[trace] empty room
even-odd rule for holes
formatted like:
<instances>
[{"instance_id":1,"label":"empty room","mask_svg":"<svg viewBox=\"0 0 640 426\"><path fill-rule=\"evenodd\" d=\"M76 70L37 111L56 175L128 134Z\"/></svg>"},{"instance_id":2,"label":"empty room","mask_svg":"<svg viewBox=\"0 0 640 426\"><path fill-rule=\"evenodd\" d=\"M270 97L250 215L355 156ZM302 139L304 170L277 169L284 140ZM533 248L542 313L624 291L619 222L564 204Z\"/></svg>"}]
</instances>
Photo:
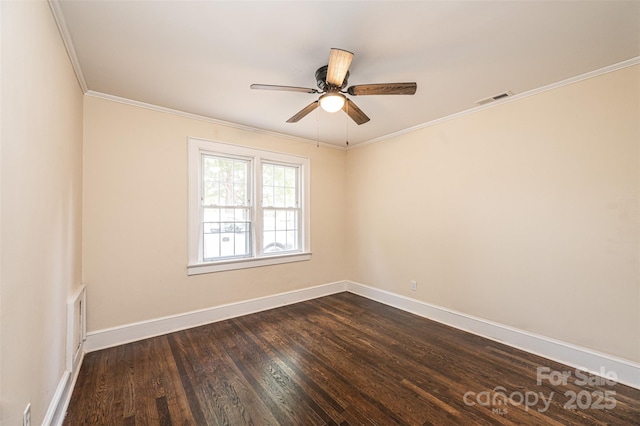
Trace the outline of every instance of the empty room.
<instances>
[{"instance_id":1,"label":"empty room","mask_svg":"<svg viewBox=\"0 0 640 426\"><path fill-rule=\"evenodd\" d=\"M229 1L1 0L0 73L0 424L5 425L513 425L640 424L640 1Z\"/></svg>"}]
</instances>

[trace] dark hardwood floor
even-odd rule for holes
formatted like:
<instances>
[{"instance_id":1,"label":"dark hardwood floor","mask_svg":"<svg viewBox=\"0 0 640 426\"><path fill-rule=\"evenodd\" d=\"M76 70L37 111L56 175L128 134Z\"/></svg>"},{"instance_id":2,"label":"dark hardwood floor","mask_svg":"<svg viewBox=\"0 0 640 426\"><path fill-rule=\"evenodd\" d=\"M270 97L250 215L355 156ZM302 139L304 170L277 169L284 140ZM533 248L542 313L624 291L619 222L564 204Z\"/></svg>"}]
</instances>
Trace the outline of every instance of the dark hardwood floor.
<instances>
[{"instance_id":1,"label":"dark hardwood floor","mask_svg":"<svg viewBox=\"0 0 640 426\"><path fill-rule=\"evenodd\" d=\"M640 391L615 383L599 385L595 376L584 378L572 368L487 340L349 293L334 295L87 354L82 365L65 421L67 425L90 425L109 424L140 425L413 425L524 424L531 425L640 424ZM571 373L566 384L554 385L563 372Z\"/></svg>"}]
</instances>

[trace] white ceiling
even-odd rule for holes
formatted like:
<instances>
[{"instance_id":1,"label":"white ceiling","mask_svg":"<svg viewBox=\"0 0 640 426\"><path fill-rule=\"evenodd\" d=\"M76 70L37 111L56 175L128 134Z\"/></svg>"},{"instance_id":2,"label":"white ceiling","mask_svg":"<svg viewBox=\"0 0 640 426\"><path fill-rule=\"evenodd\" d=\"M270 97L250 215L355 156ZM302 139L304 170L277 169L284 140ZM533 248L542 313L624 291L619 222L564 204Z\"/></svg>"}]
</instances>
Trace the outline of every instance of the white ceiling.
<instances>
[{"instance_id":1,"label":"white ceiling","mask_svg":"<svg viewBox=\"0 0 640 426\"><path fill-rule=\"evenodd\" d=\"M51 0L58 19L65 22L68 47L77 58L81 82L89 90L273 132L344 146L347 136L351 146L476 107L476 101L508 90L518 94L640 56L640 2L636 1L412 1L96 1ZM350 98L372 119L359 127L342 112L330 114L318 109L294 125L284 122L319 96L313 94L252 90L248 87L253 83L316 87L314 71L326 63L332 46L356 53L350 69L349 85L359 84L416 81L418 88L415 96L363 96Z\"/></svg>"}]
</instances>

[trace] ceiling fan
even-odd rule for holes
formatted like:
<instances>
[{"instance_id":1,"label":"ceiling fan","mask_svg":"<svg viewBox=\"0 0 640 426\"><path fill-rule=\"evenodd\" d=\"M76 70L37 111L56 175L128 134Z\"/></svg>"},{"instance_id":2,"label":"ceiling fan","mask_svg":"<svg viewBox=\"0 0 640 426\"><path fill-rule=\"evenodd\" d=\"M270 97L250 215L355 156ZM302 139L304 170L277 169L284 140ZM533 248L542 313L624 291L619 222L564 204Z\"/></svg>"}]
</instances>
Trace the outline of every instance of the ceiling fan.
<instances>
[{"instance_id":1,"label":"ceiling fan","mask_svg":"<svg viewBox=\"0 0 640 426\"><path fill-rule=\"evenodd\" d=\"M318 89L301 87L259 84L252 84L250 89L289 91L316 94L321 93L320 97L287 120L288 123L296 123L318 107L319 104L326 112L336 112L341 109L359 125L369 122L370 118L348 98L343 94L347 93L352 96L375 95L414 95L418 86L415 82L368 84L350 86L344 90L348 83L349 69L354 54L345 50L331 48L328 65L320 67L315 73Z\"/></svg>"}]
</instances>

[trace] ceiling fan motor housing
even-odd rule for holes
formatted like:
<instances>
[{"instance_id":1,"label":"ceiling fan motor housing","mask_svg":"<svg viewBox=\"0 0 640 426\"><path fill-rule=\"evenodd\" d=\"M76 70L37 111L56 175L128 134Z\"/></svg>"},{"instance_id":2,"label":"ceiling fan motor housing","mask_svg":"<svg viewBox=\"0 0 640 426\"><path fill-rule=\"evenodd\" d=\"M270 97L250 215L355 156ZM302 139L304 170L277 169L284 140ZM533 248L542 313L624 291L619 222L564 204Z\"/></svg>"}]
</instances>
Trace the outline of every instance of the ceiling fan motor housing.
<instances>
[{"instance_id":1,"label":"ceiling fan motor housing","mask_svg":"<svg viewBox=\"0 0 640 426\"><path fill-rule=\"evenodd\" d=\"M317 86L322 92L339 91L343 89L347 86L349 74L348 70L341 86L339 87L335 87L327 83L326 80L328 66L326 65L321 67L315 72L315 76L317 81Z\"/></svg>"}]
</instances>

